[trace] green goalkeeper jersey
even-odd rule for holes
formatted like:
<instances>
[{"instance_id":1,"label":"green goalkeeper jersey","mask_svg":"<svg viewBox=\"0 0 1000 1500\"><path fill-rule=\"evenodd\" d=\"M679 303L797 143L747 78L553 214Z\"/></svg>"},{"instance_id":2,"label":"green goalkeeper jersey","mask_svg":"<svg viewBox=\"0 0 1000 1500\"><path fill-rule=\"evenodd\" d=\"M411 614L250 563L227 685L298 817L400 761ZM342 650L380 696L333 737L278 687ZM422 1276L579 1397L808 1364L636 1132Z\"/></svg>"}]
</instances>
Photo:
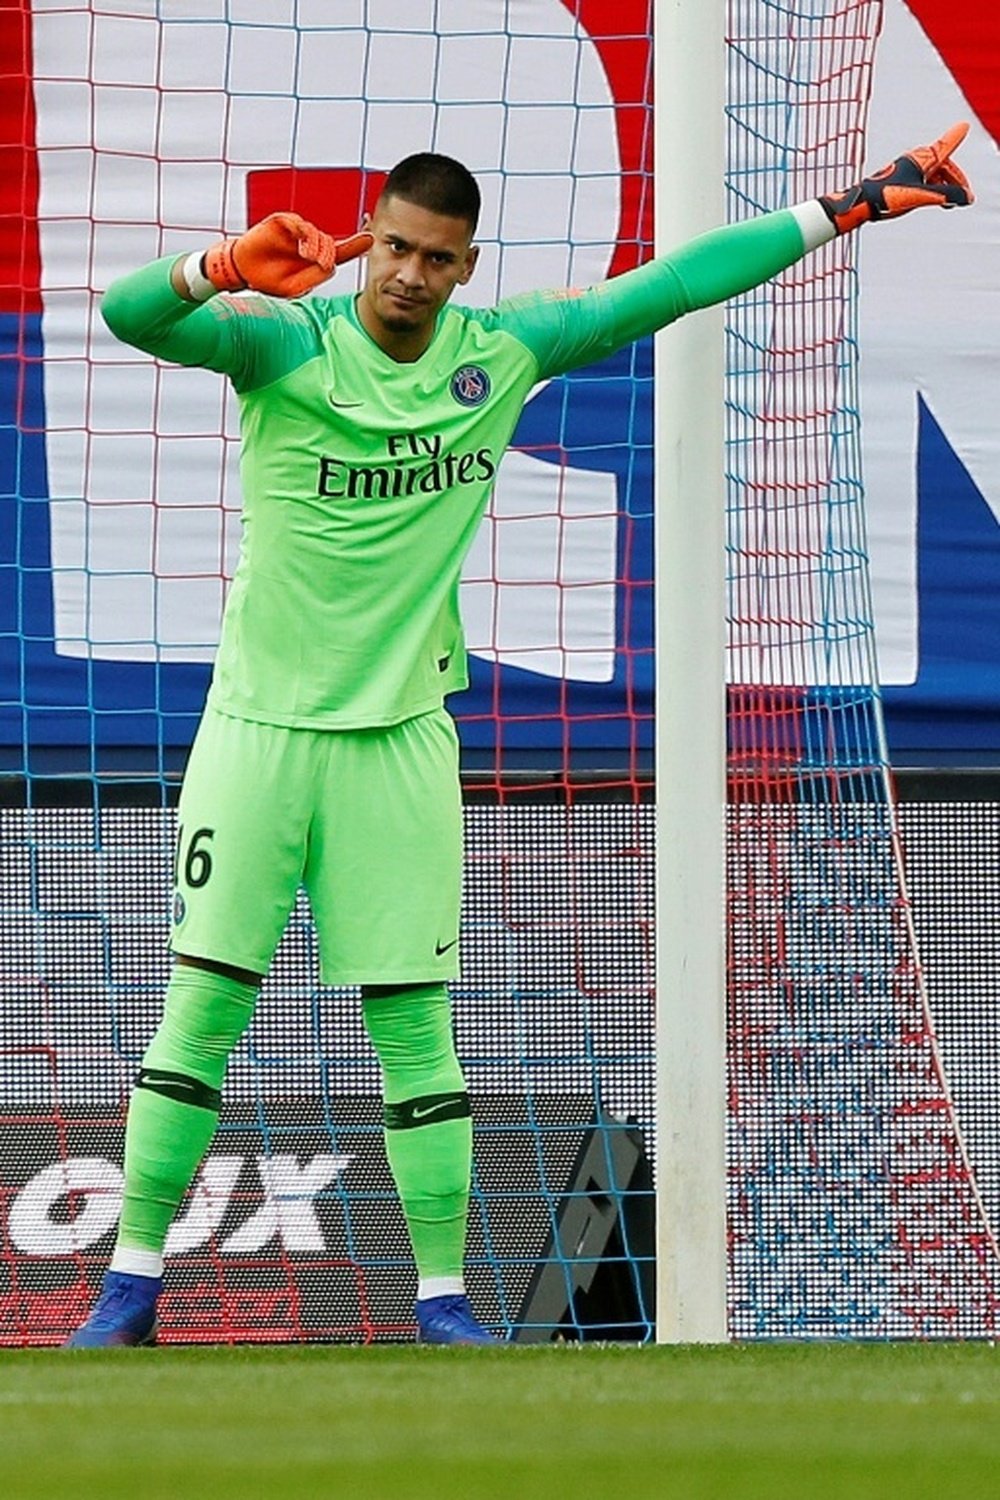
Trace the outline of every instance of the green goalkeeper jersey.
<instances>
[{"instance_id":1,"label":"green goalkeeper jersey","mask_svg":"<svg viewBox=\"0 0 1000 1500\"><path fill-rule=\"evenodd\" d=\"M522 408L534 384L610 354L689 311L730 297L775 275L803 254L803 237L793 213L782 211L709 233L677 251L583 292L528 294L486 310L447 306L439 316L432 341L418 361L399 364L382 351L359 324L353 295L290 302L251 294L193 304L170 287L171 256L116 281L104 296L102 314L116 336L163 359L222 372L232 381L240 402L243 529L239 561L226 604L209 699L217 709L238 717L288 726L333 729L391 725L430 710L468 682L458 598L461 570Z\"/></svg>"}]
</instances>

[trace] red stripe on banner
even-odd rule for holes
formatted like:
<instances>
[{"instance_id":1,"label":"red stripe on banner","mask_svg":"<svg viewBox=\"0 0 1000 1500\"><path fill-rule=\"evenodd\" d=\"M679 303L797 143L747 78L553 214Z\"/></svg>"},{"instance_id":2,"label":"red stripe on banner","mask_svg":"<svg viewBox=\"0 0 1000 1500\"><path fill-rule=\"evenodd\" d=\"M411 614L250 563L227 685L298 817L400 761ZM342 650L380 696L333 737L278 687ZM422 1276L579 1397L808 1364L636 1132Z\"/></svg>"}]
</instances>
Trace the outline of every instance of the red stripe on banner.
<instances>
[{"instance_id":1,"label":"red stripe on banner","mask_svg":"<svg viewBox=\"0 0 1000 1500\"><path fill-rule=\"evenodd\" d=\"M954 76L977 118L1000 145L1000 90L998 86L998 59L1000 55L1000 6L956 4L954 0L908 0L910 9Z\"/></svg>"},{"instance_id":2,"label":"red stripe on banner","mask_svg":"<svg viewBox=\"0 0 1000 1500\"><path fill-rule=\"evenodd\" d=\"M359 228L366 213L372 213L388 172L353 168L310 168L282 167L250 171L247 176L247 224L254 224L272 212L293 211L338 238L345 238Z\"/></svg>"},{"instance_id":3,"label":"red stripe on banner","mask_svg":"<svg viewBox=\"0 0 1000 1500\"><path fill-rule=\"evenodd\" d=\"M32 78L31 19L30 0L4 0L0 10L0 312L23 314L40 312L40 259L37 216L39 191Z\"/></svg>"},{"instance_id":4,"label":"red stripe on banner","mask_svg":"<svg viewBox=\"0 0 1000 1500\"><path fill-rule=\"evenodd\" d=\"M653 232L652 171L653 164L651 0L561 0L590 37L602 61L615 102L622 177L621 214L616 248L608 275L617 274L649 259L652 254Z\"/></svg>"}]
</instances>

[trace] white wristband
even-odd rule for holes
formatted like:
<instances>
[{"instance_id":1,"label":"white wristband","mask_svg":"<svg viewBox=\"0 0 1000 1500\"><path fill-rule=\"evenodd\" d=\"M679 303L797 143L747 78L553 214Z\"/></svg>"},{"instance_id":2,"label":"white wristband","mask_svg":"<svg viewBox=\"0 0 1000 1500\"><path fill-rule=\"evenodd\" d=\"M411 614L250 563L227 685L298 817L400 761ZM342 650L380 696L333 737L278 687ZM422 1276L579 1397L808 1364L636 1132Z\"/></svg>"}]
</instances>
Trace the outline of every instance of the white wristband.
<instances>
[{"instance_id":1,"label":"white wristband","mask_svg":"<svg viewBox=\"0 0 1000 1500\"><path fill-rule=\"evenodd\" d=\"M182 268L182 274L192 300L199 303L204 302L216 294L218 289L203 275L201 268L202 252L194 252L185 259Z\"/></svg>"},{"instance_id":2,"label":"white wristband","mask_svg":"<svg viewBox=\"0 0 1000 1500\"><path fill-rule=\"evenodd\" d=\"M811 251L836 238L837 231L817 198L794 206L790 210L797 220L803 239L804 251Z\"/></svg>"}]
</instances>

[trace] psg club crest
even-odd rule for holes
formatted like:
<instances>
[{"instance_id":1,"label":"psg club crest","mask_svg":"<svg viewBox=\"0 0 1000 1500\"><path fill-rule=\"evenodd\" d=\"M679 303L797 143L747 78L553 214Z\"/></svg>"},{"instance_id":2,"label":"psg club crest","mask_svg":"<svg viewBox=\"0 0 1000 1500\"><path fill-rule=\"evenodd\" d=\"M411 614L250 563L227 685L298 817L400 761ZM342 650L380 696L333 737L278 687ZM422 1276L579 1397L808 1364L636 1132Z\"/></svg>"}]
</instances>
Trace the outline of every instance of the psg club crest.
<instances>
[{"instance_id":1,"label":"psg club crest","mask_svg":"<svg viewBox=\"0 0 1000 1500\"><path fill-rule=\"evenodd\" d=\"M465 365L458 369L452 377L450 389L455 400L465 407L475 407L484 403L490 394L491 384L487 372L479 365Z\"/></svg>"}]
</instances>

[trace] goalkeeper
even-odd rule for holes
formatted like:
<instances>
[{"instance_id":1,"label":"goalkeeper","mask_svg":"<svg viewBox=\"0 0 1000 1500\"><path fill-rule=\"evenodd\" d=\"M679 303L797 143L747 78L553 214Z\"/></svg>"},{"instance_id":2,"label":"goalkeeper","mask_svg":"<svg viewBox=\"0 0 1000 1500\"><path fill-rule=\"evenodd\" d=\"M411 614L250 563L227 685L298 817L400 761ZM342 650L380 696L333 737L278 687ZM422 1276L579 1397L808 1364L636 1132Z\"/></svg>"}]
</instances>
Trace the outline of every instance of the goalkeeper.
<instances>
[{"instance_id":1,"label":"goalkeeper","mask_svg":"<svg viewBox=\"0 0 1000 1500\"><path fill-rule=\"evenodd\" d=\"M181 790L171 946L175 957L161 1023L143 1059L127 1120L123 1209L115 1253L91 1317L68 1341L76 1347L153 1342L167 1231L215 1131L227 1059L247 1025L300 884L311 897L325 984L360 986L364 1023L382 1068L386 1151L413 1244L418 1337L429 1343L493 1343L465 1297L463 1268L472 1150L469 1098L453 1042L448 982L457 976L462 849L458 743L444 700L468 681L457 594L462 566L524 403L535 384L604 357L682 316L760 285L838 234L924 206L968 205L973 193L952 156L968 128L957 124L932 146L911 151L850 190L716 230L586 292L536 292L482 311L446 305L475 272L479 190L468 170L448 157L422 152L396 165L364 230L340 242L290 212L276 214L204 252L158 260L111 285L102 312L117 337L164 360L214 370L232 381L241 409L243 536L210 689ZM368 254L361 294L302 299L346 260Z\"/></svg>"}]
</instances>

